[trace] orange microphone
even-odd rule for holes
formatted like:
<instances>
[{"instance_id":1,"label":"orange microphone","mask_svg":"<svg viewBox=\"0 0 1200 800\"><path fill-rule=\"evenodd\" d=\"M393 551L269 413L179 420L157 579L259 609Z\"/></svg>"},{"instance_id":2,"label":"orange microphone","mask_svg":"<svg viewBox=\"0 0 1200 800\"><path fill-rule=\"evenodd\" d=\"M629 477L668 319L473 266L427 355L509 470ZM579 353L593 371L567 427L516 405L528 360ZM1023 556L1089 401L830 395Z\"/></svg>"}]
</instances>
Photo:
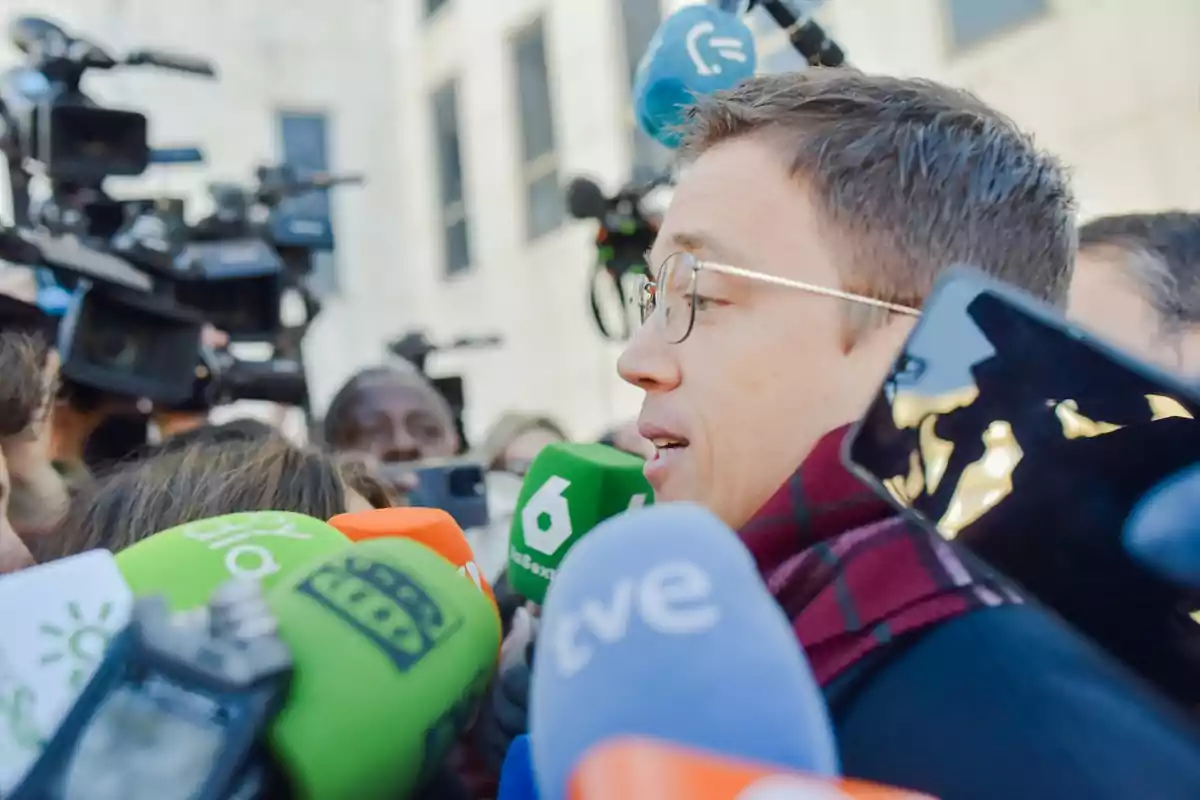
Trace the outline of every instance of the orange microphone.
<instances>
[{"instance_id":1,"label":"orange microphone","mask_svg":"<svg viewBox=\"0 0 1200 800\"><path fill-rule=\"evenodd\" d=\"M434 551L457 567L460 573L470 580L496 605L494 592L477 565L474 554L462 530L449 513L440 509L411 507L398 507L339 514L328 520L329 524L354 542L380 538L399 538L413 540Z\"/></svg>"},{"instance_id":2,"label":"orange microphone","mask_svg":"<svg viewBox=\"0 0 1200 800\"><path fill-rule=\"evenodd\" d=\"M766 765L726 758L716 754L670 745L644 738L620 737L598 745L585 756L572 774L568 800L936 800L925 794L854 780L817 777Z\"/></svg>"}]
</instances>

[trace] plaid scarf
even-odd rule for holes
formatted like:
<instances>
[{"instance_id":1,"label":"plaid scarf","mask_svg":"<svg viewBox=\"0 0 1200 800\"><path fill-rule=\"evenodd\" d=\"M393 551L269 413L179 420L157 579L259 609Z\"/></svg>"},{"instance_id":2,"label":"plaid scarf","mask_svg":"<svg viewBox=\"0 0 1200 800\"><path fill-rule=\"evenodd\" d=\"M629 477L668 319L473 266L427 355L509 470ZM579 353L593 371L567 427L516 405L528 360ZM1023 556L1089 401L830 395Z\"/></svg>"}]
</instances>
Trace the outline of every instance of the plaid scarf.
<instances>
[{"instance_id":1,"label":"plaid scarf","mask_svg":"<svg viewBox=\"0 0 1200 800\"><path fill-rule=\"evenodd\" d=\"M1022 602L1020 595L1003 580L961 557L953 545L896 515L894 509L858 480L841 463L840 454L849 426L833 431L820 440L803 464L740 532L772 594L790 619L818 680L824 687L868 654L900 637L980 608Z\"/></svg>"}]
</instances>

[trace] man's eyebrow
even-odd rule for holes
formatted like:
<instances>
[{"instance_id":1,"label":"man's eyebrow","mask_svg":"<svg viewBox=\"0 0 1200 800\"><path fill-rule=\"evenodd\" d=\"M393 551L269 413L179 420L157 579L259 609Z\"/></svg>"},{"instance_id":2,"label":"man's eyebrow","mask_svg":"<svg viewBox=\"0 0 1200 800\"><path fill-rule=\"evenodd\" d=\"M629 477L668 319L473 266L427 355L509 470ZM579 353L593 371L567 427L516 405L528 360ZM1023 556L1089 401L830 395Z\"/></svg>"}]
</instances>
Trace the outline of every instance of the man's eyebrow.
<instances>
[{"instance_id":1,"label":"man's eyebrow","mask_svg":"<svg viewBox=\"0 0 1200 800\"><path fill-rule=\"evenodd\" d=\"M695 252L702 251L718 259L729 259L732 255L732 249L721 244L719 240L707 234L696 232L679 231L671 234L666 241L669 246L668 252L673 253L681 251ZM654 248L659 246L662 240L658 238L655 242L653 247L644 254L647 264L650 260L650 255Z\"/></svg>"},{"instance_id":2,"label":"man's eyebrow","mask_svg":"<svg viewBox=\"0 0 1200 800\"><path fill-rule=\"evenodd\" d=\"M713 253L721 253L725 250L713 239L709 236L701 233L683 232L674 232L671 237L671 243L675 248L690 251L704 250Z\"/></svg>"}]
</instances>

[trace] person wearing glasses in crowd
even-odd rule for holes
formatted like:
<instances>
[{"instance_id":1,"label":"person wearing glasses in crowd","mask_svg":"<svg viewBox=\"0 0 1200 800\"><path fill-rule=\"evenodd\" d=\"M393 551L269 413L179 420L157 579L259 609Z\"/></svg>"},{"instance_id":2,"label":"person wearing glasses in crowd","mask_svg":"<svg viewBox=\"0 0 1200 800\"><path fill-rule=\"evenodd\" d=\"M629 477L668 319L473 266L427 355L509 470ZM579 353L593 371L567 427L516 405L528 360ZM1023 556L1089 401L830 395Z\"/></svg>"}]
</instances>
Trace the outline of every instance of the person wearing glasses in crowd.
<instances>
[{"instance_id":1,"label":"person wearing glasses in crowd","mask_svg":"<svg viewBox=\"0 0 1200 800\"><path fill-rule=\"evenodd\" d=\"M686 130L681 177L648 262L658 268L643 297L643 324L619 359L620 376L645 392L638 431L656 447L644 470L660 501L697 501L738 531L793 626L830 701L845 773L951 798L1010 800L1015 797L1200 797L1200 742L1189 720L1056 618L1027 601L1022 590L955 545L902 519L844 468L839 457L846 431L876 393L935 279L950 265L968 263L1061 307L1065 302L1076 245L1072 195L1063 169L1007 119L967 93L926 81L872 76L840 69L756 77L725 93L697 101Z\"/></svg>"}]
</instances>

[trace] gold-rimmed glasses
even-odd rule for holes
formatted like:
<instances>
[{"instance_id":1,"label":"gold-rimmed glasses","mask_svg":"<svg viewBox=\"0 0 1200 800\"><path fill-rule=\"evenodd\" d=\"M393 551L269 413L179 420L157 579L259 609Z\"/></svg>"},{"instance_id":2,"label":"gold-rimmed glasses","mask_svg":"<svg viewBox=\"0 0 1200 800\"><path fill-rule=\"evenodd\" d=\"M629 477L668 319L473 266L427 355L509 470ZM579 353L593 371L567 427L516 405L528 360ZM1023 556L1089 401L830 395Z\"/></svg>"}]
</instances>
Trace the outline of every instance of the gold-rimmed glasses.
<instances>
[{"instance_id":1,"label":"gold-rimmed glasses","mask_svg":"<svg viewBox=\"0 0 1200 800\"><path fill-rule=\"evenodd\" d=\"M706 300L700 288L703 272L712 272L799 290L812 294L844 300L910 316L920 316L920 311L911 307L858 294L784 278L725 264L700 259L690 252L682 251L671 254L665 259L653 281L648 281L643 285L640 306L643 325L661 306L664 329L668 341L673 344L681 343L689 336L694 324L697 306Z\"/></svg>"}]
</instances>

